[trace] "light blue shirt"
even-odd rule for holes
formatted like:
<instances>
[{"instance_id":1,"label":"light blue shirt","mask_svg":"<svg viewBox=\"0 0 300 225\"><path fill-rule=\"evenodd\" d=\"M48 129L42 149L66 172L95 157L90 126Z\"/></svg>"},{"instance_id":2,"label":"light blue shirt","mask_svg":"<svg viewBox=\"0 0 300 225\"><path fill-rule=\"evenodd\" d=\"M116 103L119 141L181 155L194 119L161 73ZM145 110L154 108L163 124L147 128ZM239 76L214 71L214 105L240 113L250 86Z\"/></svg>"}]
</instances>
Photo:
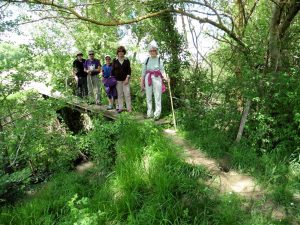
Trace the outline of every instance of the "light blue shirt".
<instances>
[{"instance_id":1,"label":"light blue shirt","mask_svg":"<svg viewBox=\"0 0 300 225\"><path fill-rule=\"evenodd\" d=\"M146 67L147 58L143 64L142 72L142 76L143 78L146 74L146 71L149 70L160 70L163 76L165 76L164 73L164 68L163 63L161 58L159 63L159 57L149 57L149 59Z\"/></svg>"}]
</instances>

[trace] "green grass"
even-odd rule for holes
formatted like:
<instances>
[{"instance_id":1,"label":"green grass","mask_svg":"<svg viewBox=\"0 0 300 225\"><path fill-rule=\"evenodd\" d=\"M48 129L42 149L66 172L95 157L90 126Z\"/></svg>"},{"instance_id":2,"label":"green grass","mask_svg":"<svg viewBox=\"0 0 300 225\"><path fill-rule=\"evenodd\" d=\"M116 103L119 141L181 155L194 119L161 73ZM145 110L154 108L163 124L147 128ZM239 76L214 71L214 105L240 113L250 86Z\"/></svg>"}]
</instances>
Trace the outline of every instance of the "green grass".
<instances>
[{"instance_id":1,"label":"green grass","mask_svg":"<svg viewBox=\"0 0 300 225\"><path fill-rule=\"evenodd\" d=\"M250 210L244 207L245 201L234 195L221 196L213 189L207 186L205 182L209 177L206 171L202 168L186 164L178 153L179 149L162 136L161 131L150 123L138 124L124 116L115 124L118 128L114 146L117 153L115 164L110 170L104 170L100 158L96 167L82 174L72 172L57 174L36 193L33 197L25 199L14 206L8 206L1 209L0 224L142 224L176 224L180 225L191 224L220 224L224 225L241 224L249 225L286 224L285 222L274 222L269 217L262 214L259 210L259 204ZM93 135L109 125L98 123ZM104 151L100 147L99 152ZM98 157L104 156L99 153Z\"/></svg>"},{"instance_id":2,"label":"green grass","mask_svg":"<svg viewBox=\"0 0 300 225\"><path fill-rule=\"evenodd\" d=\"M227 126L222 125L216 118L220 118L218 110L208 112L204 115L196 117L190 115L186 115L181 118L181 135L183 136L202 151L206 152L209 156L218 159L222 159L227 156L227 162L231 168L250 174L255 177L264 189L268 191L268 198L275 202L275 204L282 206L286 209L287 216L292 220L300 221L299 214L300 216L300 203L293 199L293 193L299 193L300 187L300 175L299 162L289 162L289 155L283 148L279 148L262 153L257 151L256 145L252 145L244 139L240 144L234 142L236 127L230 126L228 130L223 128Z\"/></svg>"}]
</instances>

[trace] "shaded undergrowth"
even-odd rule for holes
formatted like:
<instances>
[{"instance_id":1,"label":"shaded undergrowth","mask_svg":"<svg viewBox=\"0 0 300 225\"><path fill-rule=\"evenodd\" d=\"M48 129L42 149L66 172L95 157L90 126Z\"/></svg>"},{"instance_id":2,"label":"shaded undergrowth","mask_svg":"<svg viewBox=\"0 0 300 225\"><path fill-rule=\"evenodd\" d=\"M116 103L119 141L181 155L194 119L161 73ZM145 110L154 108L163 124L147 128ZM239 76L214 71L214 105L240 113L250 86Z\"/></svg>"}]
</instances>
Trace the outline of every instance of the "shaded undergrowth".
<instances>
[{"instance_id":1,"label":"shaded undergrowth","mask_svg":"<svg viewBox=\"0 0 300 225\"><path fill-rule=\"evenodd\" d=\"M204 184L210 178L204 168L187 165L180 156L180 150L163 137L161 131L150 123L139 124L123 115L116 123L112 124L101 123L101 120L95 122L94 128L87 137L79 142L87 149L88 146L97 166L83 174L72 172L62 172L54 177L32 196L20 202L16 205L1 208L0 224L179 224L220 224L224 225L241 224L287 224L283 222L275 222L261 213L258 209L260 203L256 203L257 207L250 210L245 205L245 201L232 194L221 196L213 189ZM104 143L108 136L113 136L113 142ZM116 154L111 154L112 146L115 148ZM117 157L113 161L110 157ZM101 142L102 144L94 145Z\"/></svg>"}]
</instances>

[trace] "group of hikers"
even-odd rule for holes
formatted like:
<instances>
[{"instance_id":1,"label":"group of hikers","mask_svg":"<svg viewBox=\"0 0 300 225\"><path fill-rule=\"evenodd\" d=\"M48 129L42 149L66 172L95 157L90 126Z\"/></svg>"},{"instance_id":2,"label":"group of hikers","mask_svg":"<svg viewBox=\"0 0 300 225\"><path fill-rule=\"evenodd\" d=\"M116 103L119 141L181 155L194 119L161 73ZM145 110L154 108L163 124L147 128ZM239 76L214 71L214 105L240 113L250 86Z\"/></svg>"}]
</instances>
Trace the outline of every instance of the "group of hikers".
<instances>
[{"instance_id":1,"label":"group of hikers","mask_svg":"<svg viewBox=\"0 0 300 225\"><path fill-rule=\"evenodd\" d=\"M126 50L124 46L118 46L116 53L116 58L112 59L109 55L105 55L105 64L102 66L99 60L95 58L95 53L92 49L88 53L88 59L84 60L82 52L77 53L76 59L73 63L73 74L77 82L77 95L80 97L85 98L89 96L98 106L100 103L100 76L102 75L102 81L108 98L109 104L106 110L111 110L115 108L119 114L124 111L124 105L123 98L125 98L127 112L132 112L130 89L131 66L129 60L126 56ZM162 108L161 105L161 100L162 94L166 89L163 80L169 82L169 79L164 71L163 63L158 55L158 47L151 45L149 48L149 56L143 64L141 79L141 90L146 92L147 112L146 118L153 118L157 121L160 117ZM153 110L152 103L152 97L154 94L155 106L155 110Z\"/></svg>"}]
</instances>

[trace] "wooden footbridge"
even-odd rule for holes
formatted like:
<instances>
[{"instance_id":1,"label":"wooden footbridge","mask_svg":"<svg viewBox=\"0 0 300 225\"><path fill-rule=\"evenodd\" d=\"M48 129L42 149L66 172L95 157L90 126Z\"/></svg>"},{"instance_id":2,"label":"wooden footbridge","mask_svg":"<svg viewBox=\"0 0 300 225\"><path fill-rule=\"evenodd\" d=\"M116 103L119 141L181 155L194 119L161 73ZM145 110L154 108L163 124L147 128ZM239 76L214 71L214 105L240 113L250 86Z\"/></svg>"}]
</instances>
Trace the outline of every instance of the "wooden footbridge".
<instances>
[{"instance_id":1,"label":"wooden footbridge","mask_svg":"<svg viewBox=\"0 0 300 225\"><path fill-rule=\"evenodd\" d=\"M115 120L121 115L115 110L107 110L106 106L105 105L101 105L89 104L85 102L67 101L66 103L72 107L73 108L81 112L89 112L94 114L98 114L100 113L105 117L114 120ZM130 113L136 121L143 122L150 119L148 119L144 118L144 115L142 113L138 112L134 112ZM163 118L156 121L152 121L156 124L159 125L169 124L172 124L172 122Z\"/></svg>"},{"instance_id":2,"label":"wooden footbridge","mask_svg":"<svg viewBox=\"0 0 300 225\"><path fill-rule=\"evenodd\" d=\"M95 114L100 114L100 113L105 117L114 120L115 120L121 115L115 110L107 110L106 106L105 105L101 105L89 104L85 101L75 96L67 97L61 93L62 92L52 90L50 87L45 85L46 84L31 82L33 83L31 83L25 87L25 90L32 90L36 91L42 95L47 98L51 98L61 100L63 101L72 108L81 112L89 112ZM140 121L138 122L143 122L150 119L145 119L143 114L139 112L133 112L129 114L131 114L135 120ZM169 124L173 123L169 120L167 120L163 118L153 122L156 124L159 125Z\"/></svg>"}]
</instances>

